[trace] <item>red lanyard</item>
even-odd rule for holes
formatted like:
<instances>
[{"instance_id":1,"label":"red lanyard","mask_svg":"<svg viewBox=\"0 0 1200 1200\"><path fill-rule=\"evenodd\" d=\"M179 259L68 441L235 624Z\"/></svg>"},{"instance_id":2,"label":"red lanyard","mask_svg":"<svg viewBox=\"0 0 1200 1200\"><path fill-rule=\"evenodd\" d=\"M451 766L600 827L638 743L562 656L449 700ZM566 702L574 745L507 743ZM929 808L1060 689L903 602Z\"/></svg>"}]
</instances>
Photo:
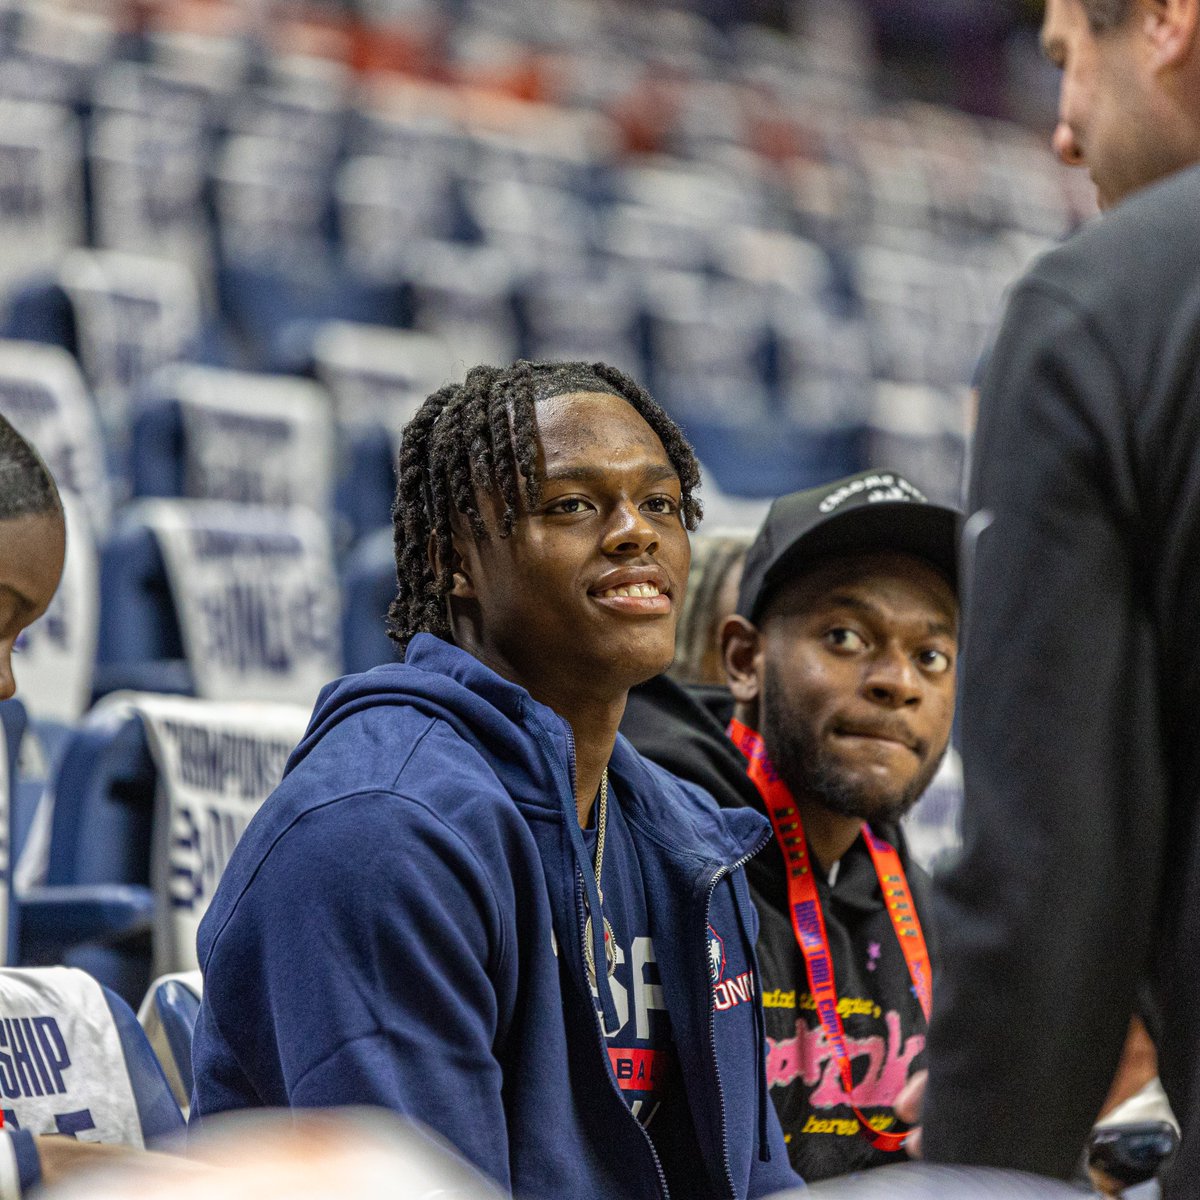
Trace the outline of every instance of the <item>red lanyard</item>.
<instances>
[{"instance_id":1,"label":"red lanyard","mask_svg":"<svg viewBox=\"0 0 1200 1200\"><path fill-rule=\"evenodd\" d=\"M828 937L799 812L792 795L769 760L762 737L735 719L730 724L728 734L749 761L747 771L762 797L786 863L789 909L795 938L804 957L810 989L827 1042L836 1057L847 1101L871 1145L886 1152L900 1149L907 1134L877 1131L851 1099L854 1089L852 1069L840 1016ZM875 836L864 822L862 833L880 882L880 887L927 1024L931 1013L931 966L926 944L899 855L891 845Z\"/></svg>"}]
</instances>

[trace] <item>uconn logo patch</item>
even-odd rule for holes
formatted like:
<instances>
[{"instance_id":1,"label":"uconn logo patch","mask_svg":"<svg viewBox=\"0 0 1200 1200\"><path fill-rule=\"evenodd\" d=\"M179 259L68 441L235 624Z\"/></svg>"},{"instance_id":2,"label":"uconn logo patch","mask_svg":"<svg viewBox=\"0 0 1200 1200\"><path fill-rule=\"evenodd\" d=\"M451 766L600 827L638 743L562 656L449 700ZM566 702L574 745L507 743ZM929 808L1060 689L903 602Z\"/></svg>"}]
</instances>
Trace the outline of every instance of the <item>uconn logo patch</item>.
<instances>
[{"instance_id":1,"label":"uconn logo patch","mask_svg":"<svg viewBox=\"0 0 1200 1200\"><path fill-rule=\"evenodd\" d=\"M714 1010L724 1011L735 1007L744 1002L753 1000L755 994L753 972L747 969L729 980L725 978L727 964L723 938L709 925L708 930L708 956L714 991Z\"/></svg>"}]
</instances>

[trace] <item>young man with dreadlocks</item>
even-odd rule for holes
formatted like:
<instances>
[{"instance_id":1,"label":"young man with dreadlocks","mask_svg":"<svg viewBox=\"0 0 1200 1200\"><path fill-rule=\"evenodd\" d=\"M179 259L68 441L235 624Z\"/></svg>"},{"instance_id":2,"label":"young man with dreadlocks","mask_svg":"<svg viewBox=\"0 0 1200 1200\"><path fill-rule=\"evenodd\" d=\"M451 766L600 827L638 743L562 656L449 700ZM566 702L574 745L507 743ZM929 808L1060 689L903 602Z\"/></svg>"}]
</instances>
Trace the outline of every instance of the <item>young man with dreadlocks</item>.
<instances>
[{"instance_id":1,"label":"young man with dreadlocks","mask_svg":"<svg viewBox=\"0 0 1200 1200\"><path fill-rule=\"evenodd\" d=\"M754 966L755 919L742 866L768 839L767 823L752 811L722 812L708 795L642 759L617 732L629 688L668 666L689 563L688 531L699 519L697 462L677 429L638 385L608 365L519 363L506 369L481 367L428 399L405 431L394 516L399 587L388 624L406 659L327 687L281 785L247 828L198 935L207 988L194 1043L195 1117L256 1105L379 1104L421 1120L512 1194L530 1200L761 1196L796 1184L765 1087L763 1025Z\"/></svg>"}]
</instances>

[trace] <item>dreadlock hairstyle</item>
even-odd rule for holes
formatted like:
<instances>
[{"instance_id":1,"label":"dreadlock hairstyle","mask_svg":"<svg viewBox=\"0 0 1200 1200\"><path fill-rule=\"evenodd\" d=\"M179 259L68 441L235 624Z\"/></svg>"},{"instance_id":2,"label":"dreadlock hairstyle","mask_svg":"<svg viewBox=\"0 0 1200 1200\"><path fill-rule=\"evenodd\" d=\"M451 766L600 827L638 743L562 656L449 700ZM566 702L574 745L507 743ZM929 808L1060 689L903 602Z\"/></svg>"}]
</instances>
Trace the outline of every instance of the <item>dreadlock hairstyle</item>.
<instances>
[{"instance_id":1,"label":"dreadlock hairstyle","mask_svg":"<svg viewBox=\"0 0 1200 1200\"><path fill-rule=\"evenodd\" d=\"M403 431L396 496L392 511L398 591L388 610L387 631L402 651L414 635L424 631L452 641L445 599L453 585L451 522L455 512L465 519L476 540L490 536L477 501L480 494L495 495L503 506L498 529L501 537L511 536L523 494L528 508L538 503L540 487L536 471L536 430L534 413L536 401L571 393L607 393L624 399L641 415L660 440L681 482L681 515L687 529L695 529L703 512L694 492L700 485L699 467L692 450L676 425L638 383L616 368L603 363L520 361L506 367L476 366L461 384L448 385L429 396ZM441 569L436 573L428 558L431 537Z\"/></svg>"},{"instance_id":2,"label":"dreadlock hairstyle","mask_svg":"<svg viewBox=\"0 0 1200 1200\"><path fill-rule=\"evenodd\" d=\"M0 415L0 521L25 516L62 512L62 506L57 487L50 472L35 449L12 425L6 418Z\"/></svg>"}]
</instances>

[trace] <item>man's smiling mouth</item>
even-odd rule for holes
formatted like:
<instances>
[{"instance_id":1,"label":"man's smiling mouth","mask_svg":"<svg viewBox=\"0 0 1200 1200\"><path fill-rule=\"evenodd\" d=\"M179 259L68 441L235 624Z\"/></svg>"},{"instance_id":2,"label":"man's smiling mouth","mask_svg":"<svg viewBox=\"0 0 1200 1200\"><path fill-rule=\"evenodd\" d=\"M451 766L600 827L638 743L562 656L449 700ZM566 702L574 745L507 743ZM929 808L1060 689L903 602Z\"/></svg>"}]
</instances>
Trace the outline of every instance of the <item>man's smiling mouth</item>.
<instances>
[{"instance_id":1,"label":"man's smiling mouth","mask_svg":"<svg viewBox=\"0 0 1200 1200\"><path fill-rule=\"evenodd\" d=\"M658 586L652 583L643 583L617 586L595 594L599 598L604 599L616 597L629 597L648 598L657 597L663 594Z\"/></svg>"}]
</instances>

